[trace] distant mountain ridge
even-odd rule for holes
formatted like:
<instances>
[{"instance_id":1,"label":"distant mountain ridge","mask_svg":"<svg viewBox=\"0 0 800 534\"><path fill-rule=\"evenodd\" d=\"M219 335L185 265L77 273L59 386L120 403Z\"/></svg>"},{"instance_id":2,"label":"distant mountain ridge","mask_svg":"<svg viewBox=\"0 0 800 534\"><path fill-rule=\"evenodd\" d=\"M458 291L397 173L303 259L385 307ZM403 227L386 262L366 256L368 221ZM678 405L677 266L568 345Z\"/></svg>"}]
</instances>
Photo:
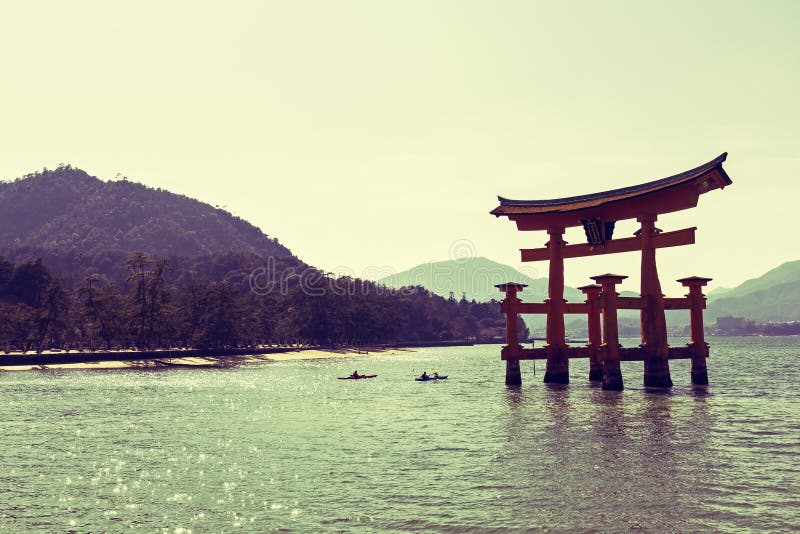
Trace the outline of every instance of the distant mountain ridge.
<instances>
[{"instance_id":1,"label":"distant mountain ridge","mask_svg":"<svg viewBox=\"0 0 800 534\"><path fill-rule=\"evenodd\" d=\"M777 321L793 321L800 320L800 260L785 263L756 278L748 280L734 288L713 291L709 294L707 311L705 317L707 323L719 317L726 316L744 317L747 319L762 322Z\"/></svg>"},{"instance_id":2,"label":"distant mountain ridge","mask_svg":"<svg viewBox=\"0 0 800 534\"><path fill-rule=\"evenodd\" d=\"M709 302L723 298L737 298L789 282L800 281L800 260L797 260L784 263L777 267L756 278L750 279L733 288L719 288L709 293Z\"/></svg>"},{"instance_id":3,"label":"distant mountain ridge","mask_svg":"<svg viewBox=\"0 0 800 534\"><path fill-rule=\"evenodd\" d=\"M113 264L117 269L133 252L142 252L153 257L206 257L228 254L246 254L264 257L294 258L288 249L253 225L223 210L191 198L126 180L103 181L77 168L62 166L54 170L45 170L11 181L0 182L0 254L16 261L40 257L62 274L80 276L79 271L107 273Z\"/></svg>"},{"instance_id":4,"label":"distant mountain ridge","mask_svg":"<svg viewBox=\"0 0 800 534\"><path fill-rule=\"evenodd\" d=\"M510 266L493 261L483 257L468 258L425 263L399 273L382 278L376 282L392 288L407 286L422 286L434 293L446 297L452 292L457 299L463 296L468 300L483 302L502 299L503 295L494 285L509 282L521 283L527 285L521 295L526 301L541 301L547 298L547 278L535 278L521 272ZM584 301L583 294L575 288L565 286L565 298L572 302Z\"/></svg>"},{"instance_id":5,"label":"distant mountain ridge","mask_svg":"<svg viewBox=\"0 0 800 534\"><path fill-rule=\"evenodd\" d=\"M548 279L540 277L536 278L525 274L510 266L493 261L483 257L467 258L426 263L381 279L377 282L391 288L398 288L406 286L421 286L434 293L447 298L451 292L456 299L464 297L469 301L486 302L493 300L501 300L505 295L494 286L501 283L512 282L528 285L520 294L521 299L528 302L541 302L548 297ZM525 323L535 331L535 335L541 335L546 321L545 315L524 315ZM565 286L565 299L571 302L583 302L585 298L582 292L572 287Z\"/></svg>"},{"instance_id":6,"label":"distant mountain ridge","mask_svg":"<svg viewBox=\"0 0 800 534\"><path fill-rule=\"evenodd\" d=\"M378 282L392 288L421 285L433 293L446 297L452 292L457 299L463 295L469 300L483 301L500 300L503 295L493 286L506 282L524 283L528 285L519 296L526 302L540 302L547 297L548 278L542 277L531 277L509 266L481 257L426 263L393 275L382 278ZM791 321L800 320L800 261L792 261L771 270L760 277L749 280L734 288L723 288L710 293L704 319L706 323L712 323L720 316L738 316L757 321ZM667 310L667 323L676 328L688 324L688 312ZM541 315L525 315L526 323L538 333L545 324L545 317ZM570 302L584 302L584 295L577 289L567 286L565 290L565 299ZM638 320L639 311L633 310L620 310L619 317L629 322ZM576 316L569 316L568 321L573 327L586 320ZM622 296L637 296L636 292L622 291Z\"/></svg>"}]
</instances>

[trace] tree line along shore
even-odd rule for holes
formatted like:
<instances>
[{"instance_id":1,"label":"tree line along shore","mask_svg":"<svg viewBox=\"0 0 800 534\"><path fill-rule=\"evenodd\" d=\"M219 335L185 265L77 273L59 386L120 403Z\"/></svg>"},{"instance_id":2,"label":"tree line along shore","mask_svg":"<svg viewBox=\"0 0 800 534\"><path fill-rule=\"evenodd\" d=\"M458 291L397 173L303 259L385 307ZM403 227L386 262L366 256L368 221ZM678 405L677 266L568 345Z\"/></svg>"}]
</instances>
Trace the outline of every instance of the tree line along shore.
<instances>
[{"instance_id":1,"label":"tree line along shore","mask_svg":"<svg viewBox=\"0 0 800 534\"><path fill-rule=\"evenodd\" d=\"M15 263L0 257L0 352L12 353L33 351L42 355L53 350L68 351L59 355L127 351L147 352L167 347L200 351L261 350L278 351L291 346L403 346L492 341L503 333L505 319L496 302L485 303L438 296L419 286L393 290L369 281L346 277L333 277L310 267L298 271L265 270L255 287L252 276L240 272L214 280L193 277L189 270L167 258L152 258L143 253L134 253L124 263L126 276L120 280L94 273L73 284L66 284L38 258ZM530 334L522 322L519 335L523 340Z\"/></svg>"}]
</instances>

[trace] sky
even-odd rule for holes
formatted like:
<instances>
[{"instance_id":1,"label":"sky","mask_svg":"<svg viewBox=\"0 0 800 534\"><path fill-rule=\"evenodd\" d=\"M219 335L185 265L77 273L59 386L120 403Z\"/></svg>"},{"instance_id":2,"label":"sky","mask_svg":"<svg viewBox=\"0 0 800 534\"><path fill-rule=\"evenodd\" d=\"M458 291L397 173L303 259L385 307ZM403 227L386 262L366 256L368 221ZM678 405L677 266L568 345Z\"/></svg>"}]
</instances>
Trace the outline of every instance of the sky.
<instances>
[{"instance_id":1,"label":"sky","mask_svg":"<svg viewBox=\"0 0 800 534\"><path fill-rule=\"evenodd\" d=\"M525 199L564 197L627 186L679 173L728 152L725 168L734 184L702 196L696 209L663 216L656 225L666 231L697 225L696 245L658 251L662 287L667 295L683 294L675 279L692 274L713 277L711 287L734 286L787 261L800 259L792 218L800 190L800 34L796 31L800 2L790 1L416 1L105 1L33 2L0 3L0 178L7 180L66 162L105 180L123 177L221 206L278 239L304 261L329 271L376 278L430 261L473 255L512 265L529 274L547 275L547 263L521 264L518 249L540 247L547 234L517 231L514 223L488 215L500 196ZM610 272L631 275L622 289L637 289L639 255L631 253L566 261L566 283L581 286L592 275ZM636 225L619 223L614 237L630 236ZM570 243L583 242L582 229L565 234Z\"/></svg>"}]
</instances>

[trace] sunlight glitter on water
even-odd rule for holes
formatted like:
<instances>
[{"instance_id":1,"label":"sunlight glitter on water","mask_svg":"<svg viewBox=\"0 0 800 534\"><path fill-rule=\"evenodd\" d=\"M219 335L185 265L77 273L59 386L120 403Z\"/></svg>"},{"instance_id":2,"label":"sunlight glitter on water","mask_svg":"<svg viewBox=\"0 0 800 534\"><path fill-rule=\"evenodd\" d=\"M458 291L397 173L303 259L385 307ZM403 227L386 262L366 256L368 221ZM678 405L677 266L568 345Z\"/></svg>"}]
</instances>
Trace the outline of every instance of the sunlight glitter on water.
<instances>
[{"instance_id":1,"label":"sunlight glitter on water","mask_svg":"<svg viewBox=\"0 0 800 534\"><path fill-rule=\"evenodd\" d=\"M4 375L3 465L11 466L0 478L0 527L12 531L73 529L80 531L163 530L167 532L291 529L301 531L372 530L396 531L413 530L452 531L536 527L556 530L738 531L747 530L787 531L799 529L795 489L800 486L798 412L799 377L796 370L797 339L715 339L709 363L712 385L703 392L689 386L687 361L671 364L675 386L671 393L650 393L641 388L641 363L624 363L625 392L605 392L586 383L587 362L571 361L571 385L554 388L541 384L541 363L534 377L531 364L523 368L525 384L521 389L506 389L497 346L446 348L342 360L267 364L222 370L18 373ZM445 370L452 378L440 384L415 383L412 378L425 367ZM336 381L354 370L379 374L372 381ZM767 355L784 373L766 375L760 361Z\"/></svg>"}]
</instances>

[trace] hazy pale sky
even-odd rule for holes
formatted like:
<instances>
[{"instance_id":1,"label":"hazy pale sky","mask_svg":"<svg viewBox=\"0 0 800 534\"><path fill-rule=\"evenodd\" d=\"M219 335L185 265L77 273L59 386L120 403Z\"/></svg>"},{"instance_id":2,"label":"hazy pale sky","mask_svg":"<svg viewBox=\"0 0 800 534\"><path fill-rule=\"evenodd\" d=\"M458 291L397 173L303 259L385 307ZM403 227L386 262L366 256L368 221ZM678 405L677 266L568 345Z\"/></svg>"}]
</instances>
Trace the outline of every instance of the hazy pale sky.
<instances>
[{"instance_id":1,"label":"hazy pale sky","mask_svg":"<svg viewBox=\"0 0 800 534\"><path fill-rule=\"evenodd\" d=\"M694 274L715 277L714 285L731 286L789 260L799 259L795 226L800 176L800 1L623 1L567 2L537 1L191 1L183 2L36 1L0 3L0 178L8 179L67 162L105 180L117 175L216 204L254 223L313 266L370 277L467 252L546 275L547 263L521 264L518 249L543 245L545 233L518 232L512 222L489 215L498 194L513 198L548 198L593 192L671 175L730 152L725 168L735 184L703 196L697 209L665 217L657 225L666 231L698 225L697 245L658 251L662 283L667 294L682 294L673 279ZM590 275L613 271L632 276L625 289L637 289L637 253L567 261L566 282L580 286ZM619 224L616 236L629 235L635 226ZM572 230L566 240L582 242L581 230Z\"/></svg>"}]
</instances>

